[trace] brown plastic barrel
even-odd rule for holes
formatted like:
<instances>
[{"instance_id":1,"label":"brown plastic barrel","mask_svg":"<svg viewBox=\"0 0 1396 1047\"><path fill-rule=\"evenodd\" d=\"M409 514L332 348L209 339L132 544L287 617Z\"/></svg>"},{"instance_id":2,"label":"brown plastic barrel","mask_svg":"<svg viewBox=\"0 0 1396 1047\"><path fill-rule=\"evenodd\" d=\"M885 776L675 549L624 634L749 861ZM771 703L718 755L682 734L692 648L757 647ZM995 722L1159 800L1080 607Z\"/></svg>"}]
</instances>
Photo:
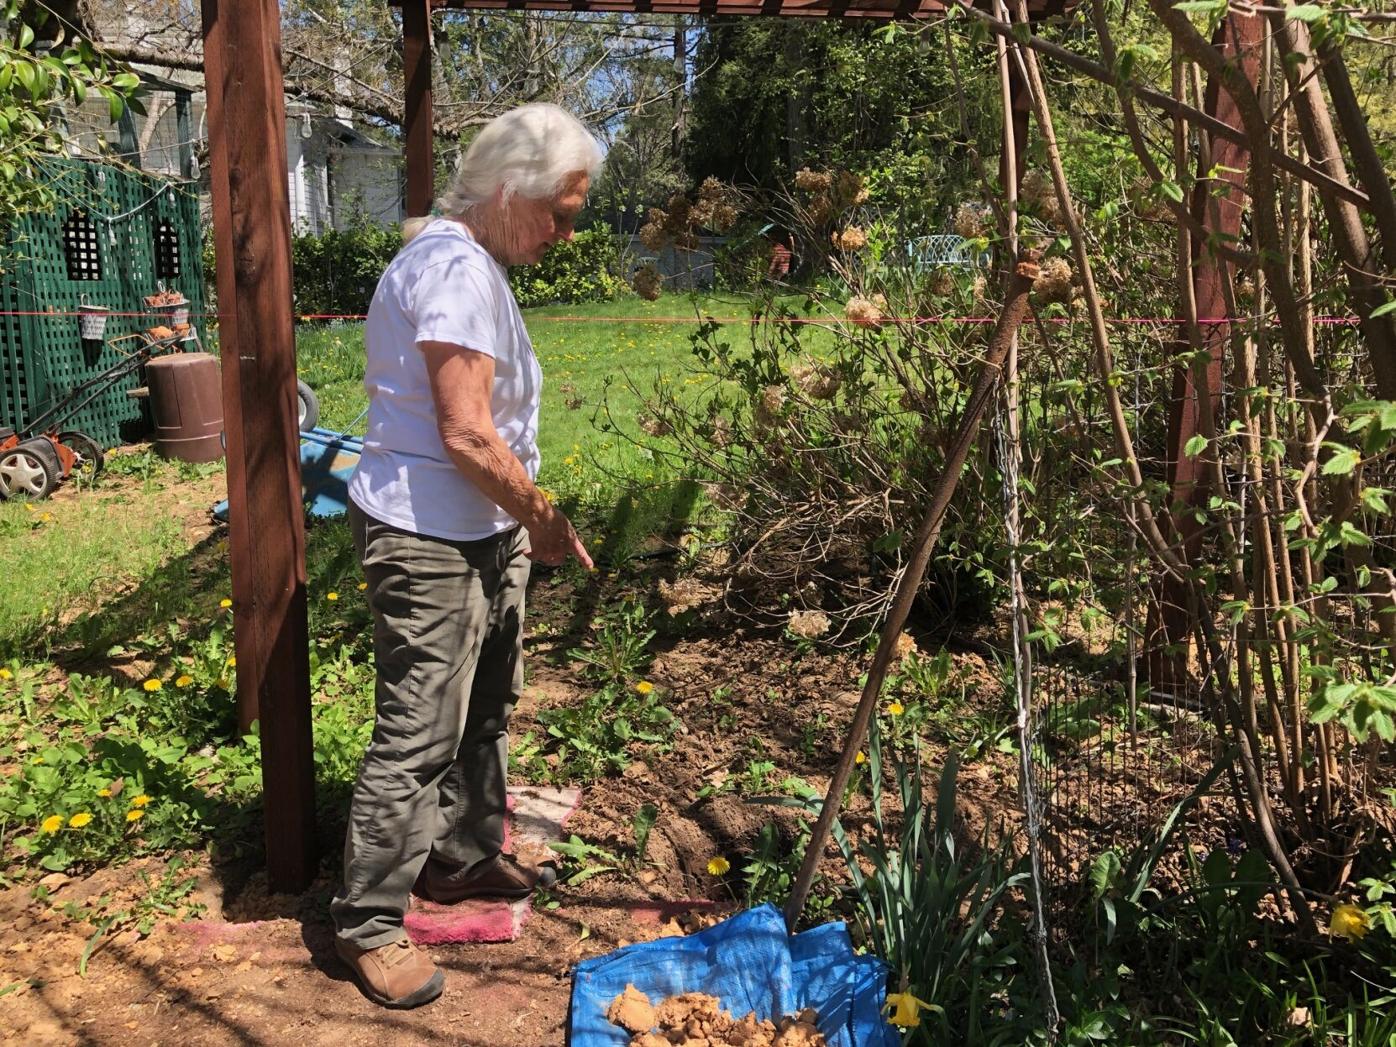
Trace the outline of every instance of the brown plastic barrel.
<instances>
[{"instance_id":1,"label":"brown plastic barrel","mask_svg":"<svg viewBox=\"0 0 1396 1047\"><path fill-rule=\"evenodd\" d=\"M223 427L220 374L216 359L210 353L172 353L153 359L146 366L146 380L151 410L155 425L155 450L163 457L198 463L216 461L224 455L220 437Z\"/></svg>"}]
</instances>

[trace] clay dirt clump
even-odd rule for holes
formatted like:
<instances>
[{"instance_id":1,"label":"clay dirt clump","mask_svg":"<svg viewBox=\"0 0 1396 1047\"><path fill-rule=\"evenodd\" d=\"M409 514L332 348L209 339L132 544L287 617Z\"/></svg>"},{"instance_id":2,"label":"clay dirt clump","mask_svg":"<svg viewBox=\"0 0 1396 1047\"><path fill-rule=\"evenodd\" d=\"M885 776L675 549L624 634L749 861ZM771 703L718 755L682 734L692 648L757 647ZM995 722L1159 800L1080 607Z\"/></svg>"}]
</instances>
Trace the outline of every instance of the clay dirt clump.
<instances>
[{"instance_id":1,"label":"clay dirt clump","mask_svg":"<svg viewBox=\"0 0 1396 1047\"><path fill-rule=\"evenodd\" d=\"M631 1047L816 1047L826 1047L826 1039L816 1026L816 1011L806 1008L797 1015L783 1017L777 1022L758 1020L753 1012L736 1021L714 996L702 993L687 993L670 997L654 1006L646 994L628 984L624 992L615 997L607 1011L606 1019L632 1033Z\"/></svg>"}]
</instances>

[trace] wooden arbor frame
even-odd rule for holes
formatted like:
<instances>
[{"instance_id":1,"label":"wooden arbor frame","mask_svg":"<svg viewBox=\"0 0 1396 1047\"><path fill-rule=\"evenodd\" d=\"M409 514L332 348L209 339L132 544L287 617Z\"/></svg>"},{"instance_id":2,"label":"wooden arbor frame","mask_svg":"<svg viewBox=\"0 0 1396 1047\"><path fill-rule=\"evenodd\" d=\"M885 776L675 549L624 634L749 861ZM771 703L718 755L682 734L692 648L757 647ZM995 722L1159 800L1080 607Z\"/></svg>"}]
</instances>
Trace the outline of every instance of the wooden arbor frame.
<instances>
[{"instance_id":1,"label":"wooden arbor frame","mask_svg":"<svg viewBox=\"0 0 1396 1047\"><path fill-rule=\"evenodd\" d=\"M278 0L201 0L202 6L230 510L230 531L239 724L261 723L267 863L271 889L298 892L309 884L316 869L316 828L309 675L304 517L301 501L291 269L291 229L285 167L285 115ZM434 9L556 10L619 13L918 19L941 16L955 0L388 0L403 9L407 210L411 216L426 214L431 204L433 165L430 22ZM1016 162L1020 170L1026 153L1027 107L1017 96L1010 107ZM1033 18L1060 12L1067 0L1029 0L1028 11ZM1192 435L1180 424L1177 447Z\"/></svg>"}]
</instances>

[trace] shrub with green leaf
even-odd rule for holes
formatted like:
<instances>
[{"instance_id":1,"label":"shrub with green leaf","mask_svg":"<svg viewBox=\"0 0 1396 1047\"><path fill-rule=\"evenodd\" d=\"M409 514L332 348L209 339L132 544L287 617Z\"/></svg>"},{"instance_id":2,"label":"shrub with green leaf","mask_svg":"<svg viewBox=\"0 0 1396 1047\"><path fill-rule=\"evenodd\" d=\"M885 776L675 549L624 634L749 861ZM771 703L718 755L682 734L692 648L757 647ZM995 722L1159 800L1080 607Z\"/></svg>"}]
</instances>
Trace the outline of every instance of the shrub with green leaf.
<instances>
[{"instance_id":1,"label":"shrub with green leaf","mask_svg":"<svg viewBox=\"0 0 1396 1047\"><path fill-rule=\"evenodd\" d=\"M516 267L510 271L510 280L519 305L524 308L541 305L612 301L626 288L620 274L620 259L614 235L605 227L595 227L554 245L537 265Z\"/></svg>"}]
</instances>

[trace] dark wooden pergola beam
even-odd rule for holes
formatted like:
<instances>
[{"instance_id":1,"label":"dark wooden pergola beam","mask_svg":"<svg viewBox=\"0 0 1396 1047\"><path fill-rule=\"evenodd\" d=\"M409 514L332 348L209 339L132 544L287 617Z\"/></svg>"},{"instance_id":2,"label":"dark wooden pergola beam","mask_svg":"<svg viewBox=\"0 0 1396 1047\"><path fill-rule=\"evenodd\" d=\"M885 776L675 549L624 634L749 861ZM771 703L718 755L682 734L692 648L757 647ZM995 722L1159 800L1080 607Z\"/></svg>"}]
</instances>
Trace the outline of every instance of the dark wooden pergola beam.
<instances>
[{"instance_id":1,"label":"dark wooden pergola beam","mask_svg":"<svg viewBox=\"0 0 1396 1047\"><path fill-rule=\"evenodd\" d=\"M434 156L431 107L431 14L439 10L510 10L669 15L858 18L888 20L913 20L940 17L955 3L944 0L387 0L389 6L402 8L405 91L404 119L407 214L413 218L430 212L434 181ZM1029 0L1029 16L1036 19L1062 13L1067 8L1067 0ZM1013 116L1026 127L1026 110Z\"/></svg>"},{"instance_id":2,"label":"dark wooden pergola beam","mask_svg":"<svg viewBox=\"0 0 1396 1047\"><path fill-rule=\"evenodd\" d=\"M202 0L204 47L226 445L238 719L244 731L255 718L260 726L268 883L273 891L298 892L310 884L316 868L313 742L311 730L304 521L301 492L291 267L291 230L286 163L284 90L280 54L280 10L277 0Z\"/></svg>"}]
</instances>

